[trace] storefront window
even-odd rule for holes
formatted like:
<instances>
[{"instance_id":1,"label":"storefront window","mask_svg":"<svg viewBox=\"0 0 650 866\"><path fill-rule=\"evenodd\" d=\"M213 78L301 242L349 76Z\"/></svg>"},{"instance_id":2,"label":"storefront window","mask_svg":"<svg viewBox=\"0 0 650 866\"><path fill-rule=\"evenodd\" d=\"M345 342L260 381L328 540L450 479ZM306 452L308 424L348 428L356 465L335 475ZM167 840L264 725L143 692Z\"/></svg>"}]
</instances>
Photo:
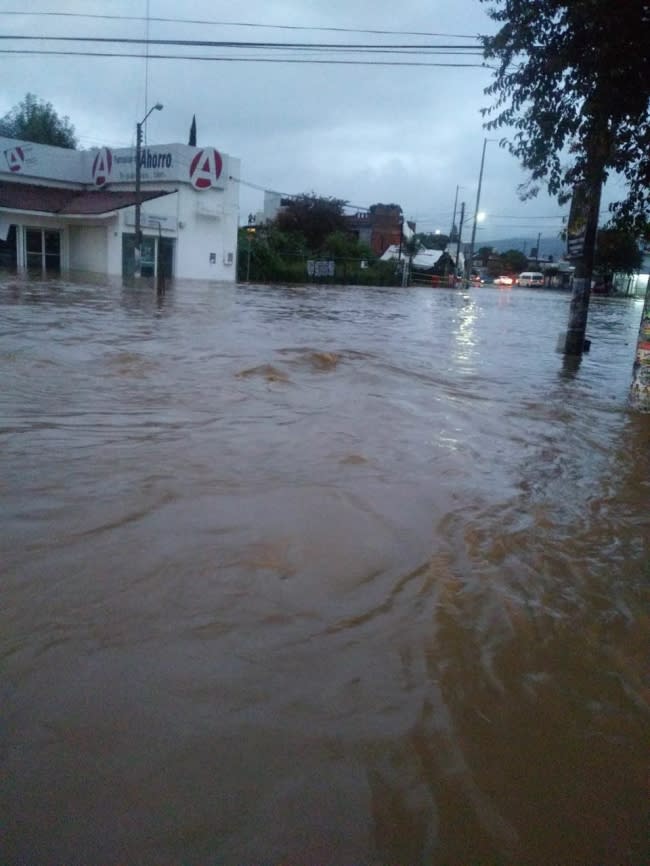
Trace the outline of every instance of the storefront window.
<instances>
[{"instance_id":1,"label":"storefront window","mask_svg":"<svg viewBox=\"0 0 650 866\"><path fill-rule=\"evenodd\" d=\"M25 229L25 242L26 262L28 271L44 275L52 275L59 274L61 269L60 255L61 251L61 237L59 231L29 228Z\"/></svg>"},{"instance_id":2,"label":"storefront window","mask_svg":"<svg viewBox=\"0 0 650 866\"><path fill-rule=\"evenodd\" d=\"M141 252L141 276L150 279L160 276L166 280L171 279L173 272L174 242L172 238L157 236L145 236L142 241ZM122 270L124 279L133 278L135 267L135 236L131 234L122 234Z\"/></svg>"}]
</instances>

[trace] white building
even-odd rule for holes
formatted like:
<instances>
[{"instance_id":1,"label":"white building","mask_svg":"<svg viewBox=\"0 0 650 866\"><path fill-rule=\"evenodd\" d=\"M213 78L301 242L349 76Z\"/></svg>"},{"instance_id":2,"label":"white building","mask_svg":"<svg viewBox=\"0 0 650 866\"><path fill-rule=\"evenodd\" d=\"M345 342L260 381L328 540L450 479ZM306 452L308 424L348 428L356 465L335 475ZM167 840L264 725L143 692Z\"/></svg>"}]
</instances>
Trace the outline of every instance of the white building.
<instances>
[{"instance_id":1,"label":"white building","mask_svg":"<svg viewBox=\"0 0 650 866\"><path fill-rule=\"evenodd\" d=\"M135 148L77 151L0 137L0 266L41 275L95 276L123 279L133 275L135 228ZM142 276L235 282L239 199L238 190L239 161L210 147L199 148L178 144L144 146L141 151L141 176Z\"/></svg>"}]
</instances>

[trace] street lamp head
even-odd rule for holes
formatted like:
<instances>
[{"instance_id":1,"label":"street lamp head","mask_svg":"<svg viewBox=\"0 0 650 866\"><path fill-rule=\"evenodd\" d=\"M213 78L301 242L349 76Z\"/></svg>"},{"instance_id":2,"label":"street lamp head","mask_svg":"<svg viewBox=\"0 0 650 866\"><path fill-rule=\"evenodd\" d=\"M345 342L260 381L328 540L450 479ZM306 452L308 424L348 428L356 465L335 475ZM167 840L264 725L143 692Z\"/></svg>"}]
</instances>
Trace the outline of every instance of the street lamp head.
<instances>
[{"instance_id":1,"label":"street lamp head","mask_svg":"<svg viewBox=\"0 0 650 866\"><path fill-rule=\"evenodd\" d=\"M157 110L162 110L163 108L163 104L159 102L154 105L154 109Z\"/></svg>"}]
</instances>

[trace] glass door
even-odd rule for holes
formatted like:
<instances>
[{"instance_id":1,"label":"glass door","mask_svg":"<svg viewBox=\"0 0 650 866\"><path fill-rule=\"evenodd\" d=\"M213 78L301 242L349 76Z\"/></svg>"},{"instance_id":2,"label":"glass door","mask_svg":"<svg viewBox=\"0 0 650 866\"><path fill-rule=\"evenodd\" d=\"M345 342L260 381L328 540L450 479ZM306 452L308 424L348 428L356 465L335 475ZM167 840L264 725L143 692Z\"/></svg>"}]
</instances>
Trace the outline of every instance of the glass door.
<instances>
[{"instance_id":1,"label":"glass door","mask_svg":"<svg viewBox=\"0 0 650 866\"><path fill-rule=\"evenodd\" d=\"M25 228L25 248L27 271L43 276L59 275L61 270L61 231L30 228Z\"/></svg>"}]
</instances>

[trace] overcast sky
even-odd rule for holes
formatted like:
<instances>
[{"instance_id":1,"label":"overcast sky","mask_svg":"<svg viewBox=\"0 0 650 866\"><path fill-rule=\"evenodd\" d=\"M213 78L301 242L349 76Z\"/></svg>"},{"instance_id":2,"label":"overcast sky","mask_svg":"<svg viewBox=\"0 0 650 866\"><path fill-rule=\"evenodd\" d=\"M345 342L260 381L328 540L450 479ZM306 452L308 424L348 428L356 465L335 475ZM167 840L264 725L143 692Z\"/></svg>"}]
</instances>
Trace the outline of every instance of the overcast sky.
<instances>
[{"instance_id":1,"label":"overcast sky","mask_svg":"<svg viewBox=\"0 0 650 866\"><path fill-rule=\"evenodd\" d=\"M490 102L482 90L491 81L490 71L480 67L344 65L54 56L22 54L0 56L3 67L0 114L4 114L29 91L52 103L59 113L71 117L82 147L133 145L136 123L153 103L162 101L165 110L152 114L147 123L148 143L186 142L193 113L197 115L198 145L211 145L242 160L241 179L247 183L287 193L315 192L367 207L375 202L397 202L422 231L450 229L457 184L469 214L473 213L484 135L480 110ZM479 33L493 32L494 26L479 0L356 0L251 0L236 5L215 0L42 0L0 0L2 35L87 36L169 39L378 44L466 44ZM518 236L556 237L566 210L544 195L522 204L516 190L525 177L515 160L495 142L487 143L481 206L487 215L476 240ZM39 49L58 51L144 51L138 46L3 40L3 49ZM139 16L142 20L13 15L20 10ZM240 190L241 219L262 206L263 193L243 183ZM235 26L226 22L303 27L393 31L389 34ZM480 56L419 56L410 59L422 62L482 63ZM150 46L149 53L189 53L193 48ZM211 56L234 56L230 50L207 48L201 52ZM215 23L180 23L178 19L198 19ZM175 18L176 23L156 22L155 18ZM406 30L438 36L403 35ZM404 62L402 54L381 57ZM237 52L252 57L253 49Z\"/></svg>"}]
</instances>

